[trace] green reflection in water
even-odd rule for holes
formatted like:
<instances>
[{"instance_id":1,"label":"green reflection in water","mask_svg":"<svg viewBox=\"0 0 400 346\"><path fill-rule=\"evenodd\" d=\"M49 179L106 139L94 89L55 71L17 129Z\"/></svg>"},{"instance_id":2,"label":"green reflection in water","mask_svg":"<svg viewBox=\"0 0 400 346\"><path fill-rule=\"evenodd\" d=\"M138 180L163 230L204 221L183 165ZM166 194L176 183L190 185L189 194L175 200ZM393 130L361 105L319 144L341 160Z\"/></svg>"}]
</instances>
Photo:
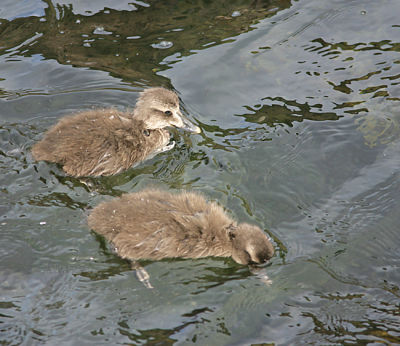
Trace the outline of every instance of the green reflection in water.
<instances>
[{"instance_id":1,"label":"green reflection in water","mask_svg":"<svg viewBox=\"0 0 400 346\"><path fill-rule=\"evenodd\" d=\"M0 29L0 114L8 122L0 127L1 220L0 277L3 301L0 305L2 324L1 343L84 343L119 343L276 344L394 343L398 342L399 255L398 221L399 59L398 27L396 3L349 2L227 1L151 1L131 11L108 8L85 14L74 12L74 7L46 1L45 16L1 20ZM269 287L247 268L226 260L144 262L156 291L147 291L132 273L128 264L114 255L105 243L88 230L85 224L86 210L105 199L152 185L170 189L197 189L218 201L240 220L254 222L271 231L278 253L266 270L273 282ZM95 105L131 107L137 96L136 92L149 85L173 86L178 90L189 114L197 119L204 132L197 137L175 132L176 148L117 176L83 181L64 176L56 165L32 162L28 149L59 116Z\"/></svg>"}]
</instances>

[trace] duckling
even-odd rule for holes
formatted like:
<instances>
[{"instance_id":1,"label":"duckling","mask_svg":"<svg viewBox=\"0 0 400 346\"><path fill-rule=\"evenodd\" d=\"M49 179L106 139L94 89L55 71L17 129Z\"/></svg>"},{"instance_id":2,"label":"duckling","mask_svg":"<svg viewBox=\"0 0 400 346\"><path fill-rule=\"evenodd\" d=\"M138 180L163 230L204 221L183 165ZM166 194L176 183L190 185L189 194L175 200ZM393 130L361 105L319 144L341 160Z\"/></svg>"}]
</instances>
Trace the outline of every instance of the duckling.
<instances>
[{"instance_id":1,"label":"duckling","mask_svg":"<svg viewBox=\"0 0 400 346\"><path fill-rule=\"evenodd\" d=\"M140 192L126 194L107 202L103 202L93 209L88 218L89 227L113 244L118 255L123 258L133 261L141 259L158 260L165 258L199 258L211 256L220 257L232 257L237 263L246 265L263 263L269 260L274 254L273 246L264 232L257 226L244 223L238 224L228 216L216 202L209 202L200 194L193 192L184 192L176 194L154 189L147 189Z\"/></svg>"},{"instance_id":2,"label":"duckling","mask_svg":"<svg viewBox=\"0 0 400 346\"><path fill-rule=\"evenodd\" d=\"M182 128L195 133L200 133L200 129L183 116L180 110L178 95L174 92L160 87L148 89L141 93L133 112L123 112L112 109L102 109L86 111L62 118L59 122L46 132L44 138L33 146L32 153L35 160L42 160L61 164L65 172L69 175L77 177L90 176L113 175L121 172L144 160L161 152L173 149L175 142L170 143L170 134L165 128L171 126Z\"/></svg>"}]
</instances>

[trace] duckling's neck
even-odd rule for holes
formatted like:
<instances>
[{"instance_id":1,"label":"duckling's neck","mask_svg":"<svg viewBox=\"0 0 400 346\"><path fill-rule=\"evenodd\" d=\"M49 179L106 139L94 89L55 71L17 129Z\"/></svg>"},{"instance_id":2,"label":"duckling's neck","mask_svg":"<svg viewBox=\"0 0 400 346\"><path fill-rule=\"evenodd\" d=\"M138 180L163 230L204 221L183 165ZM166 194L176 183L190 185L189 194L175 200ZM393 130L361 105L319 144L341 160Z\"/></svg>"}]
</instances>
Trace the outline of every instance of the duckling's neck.
<instances>
[{"instance_id":1,"label":"duckling's neck","mask_svg":"<svg viewBox=\"0 0 400 346\"><path fill-rule=\"evenodd\" d=\"M136 107L133 112L133 118L135 121L139 121L142 122L144 127L150 129L151 127L147 122L147 121L150 117L149 112L150 112L149 108L145 107Z\"/></svg>"},{"instance_id":2,"label":"duckling's neck","mask_svg":"<svg viewBox=\"0 0 400 346\"><path fill-rule=\"evenodd\" d=\"M212 233L217 236L218 239L223 243L230 242L230 233L235 231L237 228L237 223L226 215L219 206L213 206L213 207L209 209L209 213L207 213L206 221L204 222L207 226L206 227L212 230Z\"/></svg>"},{"instance_id":3,"label":"duckling's neck","mask_svg":"<svg viewBox=\"0 0 400 346\"><path fill-rule=\"evenodd\" d=\"M147 106L140 103L137 103L133 111L133 116L138 119L144 119L148 114L150 110L151 109Z\"/></svg>"}]
</instances>

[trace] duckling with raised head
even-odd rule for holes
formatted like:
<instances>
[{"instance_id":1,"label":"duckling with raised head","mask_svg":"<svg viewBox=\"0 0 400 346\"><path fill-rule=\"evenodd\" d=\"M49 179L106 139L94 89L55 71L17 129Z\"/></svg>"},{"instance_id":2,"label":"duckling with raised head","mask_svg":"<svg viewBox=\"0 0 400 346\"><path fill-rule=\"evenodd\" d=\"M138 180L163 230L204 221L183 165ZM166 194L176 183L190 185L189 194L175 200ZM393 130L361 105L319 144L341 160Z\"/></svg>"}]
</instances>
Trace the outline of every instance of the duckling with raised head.
<instances>
[{"instance_id":1,"label":"duckling with raised head","mask_svg":"<svg viewBox=\"0 0 400 346\"><path fill-rule=\"evenodd\" d=\"M158 260L165 258L198 258L211 256L220 257L232 257L238 264L255 264L267 262L274 255L274 249L267 235L257 226L244 223L238 224L228 216L216 202L207 202L203 196L194 192L184 192L176 194L154 189L148 189L140 192L126 194L121 197L99 204L90 214L88 220L89 227L113 244L118 255L122 257L133 261L141 259Z\"/></svg>"},{"instance_id":2,"label":"duckling with raised head","mask_svg":"<svg viewBox=\"0 0 400 346\"><path fill-rule=\"evenodd\" d=\"M59 122L46 132L44 138L33 146L32 153L35 160L42 160L61 164L68 175L79 177L86 176L96 176L117 174L156 154L173 148L175 143L170 143L170 135L166 128L172 126L185 129L192 132L200 133L200 129L183 116L180 110L178 97L175 92L162 88L150 88L141 93L133 112L123 112L113 109L101 109L87 111L62 118Z\"/></svg>"}]
</instances>

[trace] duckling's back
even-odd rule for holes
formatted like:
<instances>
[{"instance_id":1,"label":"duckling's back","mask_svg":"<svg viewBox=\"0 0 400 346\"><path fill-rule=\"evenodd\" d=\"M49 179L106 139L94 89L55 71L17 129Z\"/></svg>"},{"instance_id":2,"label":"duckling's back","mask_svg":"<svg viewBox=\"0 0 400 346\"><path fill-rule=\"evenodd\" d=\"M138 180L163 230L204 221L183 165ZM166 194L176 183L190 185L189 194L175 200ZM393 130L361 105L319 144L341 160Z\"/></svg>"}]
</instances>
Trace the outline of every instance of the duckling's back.
<instances>
[{"instance_id":1,"label":"duckling's back","mask_svg":"<svg viewBox=\"0 0 400 346\"><path fill-rule=\"evenodd\" d=\"M142 122L132 120L132 114L109 109L107 110L94 110L63 118L47 132L42 140L33 146L32 151L33 157L37 160L42 160L59 163L67 174L75 176L94 176L115 174L130 167L135 163L142 160L160 145L165 145L166 139L157 137L153 142L143 134Z\"/></svg>"},{"instance_id":2,"label":"duckling's back","mask_svg":"<svg viewBox=\"0 0 400 346\"><path fill-rule=\"evenodd\" d=\"M102 235L116 247L116 251L121 257L131 259L159 259L173 257L193 258L211 256L230 256L231 249L226 246L225 234L218 232L233 221L228 218L220 207L214 203L208 203L201 195L189 192L174 194L158 190L145 190L138 193L126 194L119 198L103 203L96 207L90 215L88 221L90 228Z\"/></svg>"}]
</instances>

